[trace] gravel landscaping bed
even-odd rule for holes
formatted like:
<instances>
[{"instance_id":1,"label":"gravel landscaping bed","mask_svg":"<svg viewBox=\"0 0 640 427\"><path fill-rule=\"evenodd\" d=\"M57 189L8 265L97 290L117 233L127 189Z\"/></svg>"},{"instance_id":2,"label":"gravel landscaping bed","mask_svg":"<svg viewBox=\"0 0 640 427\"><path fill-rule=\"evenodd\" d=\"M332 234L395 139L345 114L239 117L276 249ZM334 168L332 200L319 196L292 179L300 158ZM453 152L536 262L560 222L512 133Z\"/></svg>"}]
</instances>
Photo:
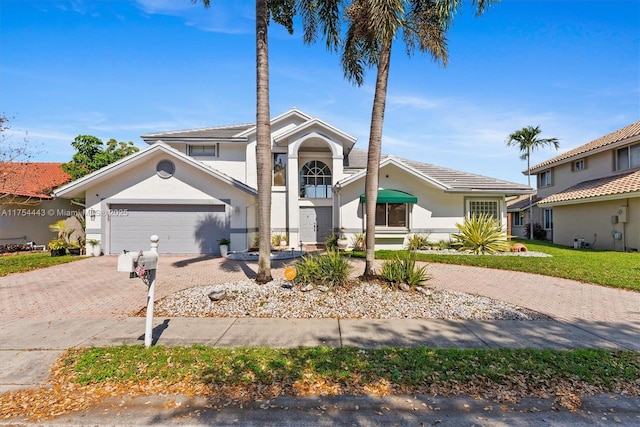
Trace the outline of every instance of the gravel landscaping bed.
<instances>
[{"instance_id":1,"label":"gravel landscaping bed","mask_svg":"<svg viewBox=\"0 0 640 427\"><path fill-rule=\"evenodd\" d=\"M299 286L293 286L285 280L278 279L264 285L259 285L252 281L246 281L189 288L166 297L156 303L154 311L157 316L178 317L267 317L290 318L358 318L381 319L404 318L437 319L516 320L552 320L547 316L489 298L451 291L424 288L420 291L414 290L407 292L391 289L384 284L355 282L349 285L325 291L318 287L304 293ZM219 300L211 300L210 295Z\"/></svg>"}]
</instances>

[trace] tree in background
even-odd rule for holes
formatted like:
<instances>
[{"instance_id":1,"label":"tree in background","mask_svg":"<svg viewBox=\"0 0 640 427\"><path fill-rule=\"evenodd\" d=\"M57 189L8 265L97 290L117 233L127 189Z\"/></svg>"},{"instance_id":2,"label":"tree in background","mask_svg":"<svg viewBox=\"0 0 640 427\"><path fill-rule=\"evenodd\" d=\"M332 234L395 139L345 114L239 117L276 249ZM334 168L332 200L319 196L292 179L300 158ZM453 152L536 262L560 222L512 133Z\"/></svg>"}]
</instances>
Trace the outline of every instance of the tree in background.
<instances>
[{"instance_id":1,"label":"tree in background","mask_svg":"<svg viewBox=\"0 0 640 427\"><path fill-rule=\"evenodd\" d=\"M521 159L527 161L527 170L528 186L531 187L530 178L530 158L531 152L535 149L539 149L548 146L553 147L557 150L559 146L558 138L538 138L538 135L542 132L539 127L528 126L514 132L509 135L506 142L507 146L517 146L521 153ZM528 235L531 240L535 237L534 226L534 220L532 211L533 203L531 194L529 194L529 217L530 227Z\"/></svg>"},{"instance_id":2,"label":"tree in background","mask_svg":"<svg viewBox=\"0 0 640 427\"><path fill-rule=\"evenodd\" d=\"M0 116L0 203L7 205L20 205L29 206L38 204L39 200L35 199L20 197L15 194L15 191L22 186L27 169L25 168L16 167L16 163L25 163L30 161L33 155L31 145L27 134L17 143L13 141L10 132L11 127L9 123L13 118L8 117L3 112Z\"/></svg>"},{"instance_id":3,"label":"tree in background","mask_svg":"<svg viewBox=\"0 0 640 427\"><path fill-rule=\"evenodd\" d=\"M71 161L62 165L62 169L71 175L73 181L138 151L140 150L131 142L119 142L114 139L110 139L107 143L105 148L103 141L94 136L88 135L78 135L71 144L76 150Z\"/></svg>"}]
</instances>

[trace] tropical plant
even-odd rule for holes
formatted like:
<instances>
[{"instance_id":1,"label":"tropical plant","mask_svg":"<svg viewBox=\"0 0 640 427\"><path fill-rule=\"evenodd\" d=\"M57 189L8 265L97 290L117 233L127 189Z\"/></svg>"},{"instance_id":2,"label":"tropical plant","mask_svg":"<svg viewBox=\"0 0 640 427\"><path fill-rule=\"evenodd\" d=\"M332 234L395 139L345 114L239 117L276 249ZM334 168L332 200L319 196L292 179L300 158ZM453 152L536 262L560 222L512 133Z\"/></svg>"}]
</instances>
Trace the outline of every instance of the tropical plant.
<instances>
[{"instance_id":1,"label":"tropical plant","mask_svg":"<svg viewBox=\"0 0 640 427\"><path fill-rule=\"evenodd\" d=\"M381 267L380 275L391 284L396 286L401 283L405 283L411 287L419 286L431 277L426 273L427 265L420 266L416 266L416 253L413 249L407 251L400 251L396 253L392 259L384 261Z\"/></svg>"},{"instance_id":2,"label":"tropical plant","mask_svg":"<svg viewBox=\"0 0 640 427\"><path fill-rule=\"evenodd\" d=\"M499 221L489 214L471 215L466 218L463 224L456 223L459 233L452 234L453 241L452 245L458 247L459 250L468 250L478 254L501 252L508 251L510 247L507 234L503 229Z\"/></svg>"},{"instance_id":3,"label":"tropical plant","mask_svg":"<svg viewBox=\"0 0 640 427\"><path fill-rule=\"evenodd\" d=\"M531 187L531 177L530 156L532 151L547 146L553 147L557 150L559 147L559 142L557 138L537 138L541 131L539 127L528 126L512 133L508 137L506 142L507 146L517 146L521 153L521 159L527 161L527 172L528 186ZM533 201L532 194L529 194L529 216L533 219ZM529 225L529 236L535 236L535 232L533 229L533 220Z\"/></svg>"},{"instance_id":4,"label":"tropical plant","mask_svg":"<svg viewBox=\"0 0 640 427\"><path fill-rule=\"evenodd\" d=\"M345 11L348 25L342 53L342 67L347 79L360 86L364 83L365 68L377 67L377 72L372 109L365 181L366 245L365 276L374 276L375 250L375 216L380 164L382 133L392 46L399 32L403 32L403 37L408 54L417 47L420 51L430 53L435 60L442 60L443 64L447 64L446 32L462 1L458 0L443 0L439 1L423 0L391 0L381 1L353 0ZM494 0L475 0L478 15L484 12L485 5Z\"/></svg>"},{"instance_id":5,"label":"tropical plant","mask_svg":"<svg viewBox=\"0 0 640 427\"><path fill-rule=\"evenodd\" d=\"M226 238L222 238L218 240L219 244L220 245L224 245L229 246L231 242L230 239Z\"/></svg>"},{"instance_id":6,"label":"tropical plant","mask_svg":"<svg viewBox=\"0 0 640 427\"><path fill-rule=\"evenodd\" d=\"M51 250L56 250L63 249L67 247L67 243L64 239L60 238L59 238L51 240L48 244L48 248Z\"/></svg>"},{"instance_id":7,"label":"tropical plant","mask_svg":"<svg viewBox=\"0 0 640 427\"><path fill-rule=\"evenodd\" d=\"M287 241L287 237L286 234L276 233L274 233L271 237L271 243L273 247L279 247L281 242L283 241Z\"/></svg>"},{"instance_id":8,"label":"tropical plant","mask_svg":"<svg viewBox=\"0 0 640 427\"><path fill-rule=\"evenodd\" d=\"M349 275L351 271L351 267L347 258L343 257L338 250L328 249L326 254L306 256L295 263L296 273L294 283L303 285L310 284L318 284L332 287L344 284L348 281Z\"/></svg>"},{"instance_id":9,"label":"tropical plant","mask_svg":"<svg viewBox=\"0 0 640 427\"><path fill-rule=\"evenodd\" d=\"M408 238L407 245L407 250L418 250L425 249L431 244L429 240L429 235L416 233Z\"/></svg>"},{"instance_id":10,"label":"tropical plant","mask_svg":"<svg viewBox=\"0 0 640 427\"><path fill-rule=\"evenodd\" d=\"M364 250L366 247L366 234L362 232L357 232L359 233L355 233L352 237L352 244L354 248L354 250Z\"/></svg>"},{"instance_id":11,"label":"tropical plant","mask_svg":"<svg viewBox=\"0 0 640 427\"><path fill-rule=\"evenodd\" d=\"M331 232L325 237L324 244L325 244L325 248L330 249L336 249L338 245L337 244L338 241L340 237L337 233Z\"/></svg>"},{"instance_id":12,"label":"tropical plant","mask_svg":"<svg viewBox=\"0 0 640 427\"><path fill-rule=\"evenodd\" d=\"M75 180L140 150L131 142L119 142L114 139L110 139L105 146L102 140L94 136L88 135L78 135L71 144L76 150L71 161L62 165L62 169L71 175L73 180Z\"/></svg>"},{"instance_id":13,"label":"tropical plant","mask_svg":"<svg viewBox=\"0 0 640 427\"><path fill-rule=\"evenodd\" d=\"M50 231L56 233L58 239L62 239L67 245L70 243L70 236L74 233L74 229L69 228L64 220L59 220L49 226Z\"/></svg>"}]
</instances>

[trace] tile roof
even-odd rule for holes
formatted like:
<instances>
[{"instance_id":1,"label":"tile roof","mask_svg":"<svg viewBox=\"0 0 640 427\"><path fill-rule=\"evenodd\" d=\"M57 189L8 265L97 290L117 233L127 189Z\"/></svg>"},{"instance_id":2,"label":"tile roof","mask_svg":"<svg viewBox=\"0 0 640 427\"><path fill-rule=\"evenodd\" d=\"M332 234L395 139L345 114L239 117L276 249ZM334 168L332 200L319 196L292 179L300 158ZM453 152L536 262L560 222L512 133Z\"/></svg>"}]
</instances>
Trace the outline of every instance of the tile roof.
<instances>
[{"instance_id":1,"label":"tile roof","mask_svg":"<svg viewBox=\"0 0 640 427\"><path fill-rule=\"evenodd\" d=\"M255 126L254 124L237 124L239 125L220 126L186 130L171 131L165 132L145 134L140 137L145 141L159 138L196 138L221 139L232 138L241 133Z\"/></svg>"},{"instance_id":2,"label":"tile roof","mask_svg":"<svg viewBox=\"0 0 640 427\"><path fill-rule=\"evenodd\" d=\"M531 170L537 170L555 163L561 162L570 158L584 154L636 136L640 136L640 120L627 126L590 142L531 167Z\"/></svg>"},{"instance_id":3,"label":"tile roof","mask_svg":"<svg viewBox=\"0 0 640 427\"><path fill-rule=\"evenodd\" d=\"M530 189L525 185L465 172L403 158L395 158L398 160L417 171L433 179L438 181L453 190L493 190L497 191L510 190L514 190L521 191ZM367 151L354 148L350 153L348 158L345 162L345 168L350 169L366 169L367 155ZM390 157L383 154L381 160Z\"/></svg>"},{"instance_id":4,"label":"tile roof","mask_svg":"<svg viewBox=\"0 0 640 427\"><path fill-rule=\"evenodd\" d=\"M62 163L42 163L38 162L30 163L24 163L6 162L0 164L0 194L6 194L18 196L45 199L54 199L50 194L53 189L71 180L71 176L61 169Z\"/></svg>"},{"instance_id":5,"label":"tile roof","mask_svg":"<svg viewBox=\"0 0 640 427\"><path fill-rule=\"evenodd\" d=\"M529 208L529 196L527 193L526 195L522 195L514 198L506 202L508 212L509 211L520 211ZM537 196L537 194L532 194L532 204L535 206L538 201L540 200Z\"/></svg>"},{"instance_id":6,"label":"tile roof","mask_svg":"<svg viewBox=\"0 0 640 427\"><path fill-rule=\"evenodd\" d=\"M561 192L552 195L541 200L539 204L545 204L583 200L600 197L630 194L640 192L640 169L635 171L582 182L566 189Z\"/></svg>"}]
</instances>

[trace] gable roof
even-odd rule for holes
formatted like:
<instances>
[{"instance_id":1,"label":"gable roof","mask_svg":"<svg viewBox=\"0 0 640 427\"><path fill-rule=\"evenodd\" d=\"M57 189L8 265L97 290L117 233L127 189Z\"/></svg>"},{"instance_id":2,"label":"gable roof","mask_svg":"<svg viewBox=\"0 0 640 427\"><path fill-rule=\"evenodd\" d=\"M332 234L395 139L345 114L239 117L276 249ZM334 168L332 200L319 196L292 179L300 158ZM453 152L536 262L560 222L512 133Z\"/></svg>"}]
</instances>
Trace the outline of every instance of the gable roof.
<instances>
[{"instance_id":1,"label":"gable roof","mask_svg":"<svg viewBox=\"0 0 640 427\"><path fill-rule=\"evenodd\" d=\"M529 194L524 194L526 195L521 195L510 200L507 200L506 204L508 212L517 212L529 209ZM536 193L533 193L531 199L531 204L535 207L539 200Z\"/></svg>"},{"instance_id":2,"label":"gable roof","mask_svg":"<svg viewBox=\"0 0 640 427\"><path fill-rule=\"evenodd\" d=\"M537 172L556 163L562 163L576 157L597 152L602 150L611 148L614 144L637 137L640 141L640 120L625 127L606 135L596 139L590 142L531 167L531 173Z\"/></svg>"},{"instance_id":3,"label":"gable roof","mask_svg":"<svg viewBox=\"0 0 640 427\"><path fill-rule=\"evenodd\" d=\"M0 194L6 194L16 196L44 199L50 200L54 198L51 195L53 189L71 180L71 176L60 168L63 163L48 163L44 162L24 163L5 162L0 164Z\"/></svg>"},{"instance_id":4,"label":"gable roof","mask_svg":"<svg viewBox=\"0 0 640 427\"><path fill-rule=\"evenodd\" d=\"M550 205L573 204L588 201L597 201L605 199L616 199L621 197L640 196L640 169L635 171L582 182L550 196L545 198L538 203L541 205Z\"/></svg>"},{"instance_id":5,"label":"gable roof","mask_svg":"<svg viewBox=\"0 0 640 427\"><path fill-rule=\"evenodd\" d=\"M86 189L92 184L106 178L112 174L122 170L138 162L143 161L147 157L156 152L161 151L168 155L185 163L251 195L257 196L257 190L193 158L173 148L162 142L158 142L144 149L130 155L66 185L57 189L54 194L60 197L80 197L82 191Z\"/></svg>"},{"instance_id":6,"label":"gable roof","mask_svg":"<svg viewBox=\"0 0 640 427\"><path fill-rule=\"evenodd\" d=\"M435 186L451 193L458 192L475 192L521 194L530 194L533 190L525 185L502 180L443 167L421 162L382 154L380 167L392 163L409 171ZM363 177L366 172L367 151L353 148L345 162L345 169L354 169L358 170L355 174L348 177L339 184L346 185Z\"/></svg>"}]
</instances>

